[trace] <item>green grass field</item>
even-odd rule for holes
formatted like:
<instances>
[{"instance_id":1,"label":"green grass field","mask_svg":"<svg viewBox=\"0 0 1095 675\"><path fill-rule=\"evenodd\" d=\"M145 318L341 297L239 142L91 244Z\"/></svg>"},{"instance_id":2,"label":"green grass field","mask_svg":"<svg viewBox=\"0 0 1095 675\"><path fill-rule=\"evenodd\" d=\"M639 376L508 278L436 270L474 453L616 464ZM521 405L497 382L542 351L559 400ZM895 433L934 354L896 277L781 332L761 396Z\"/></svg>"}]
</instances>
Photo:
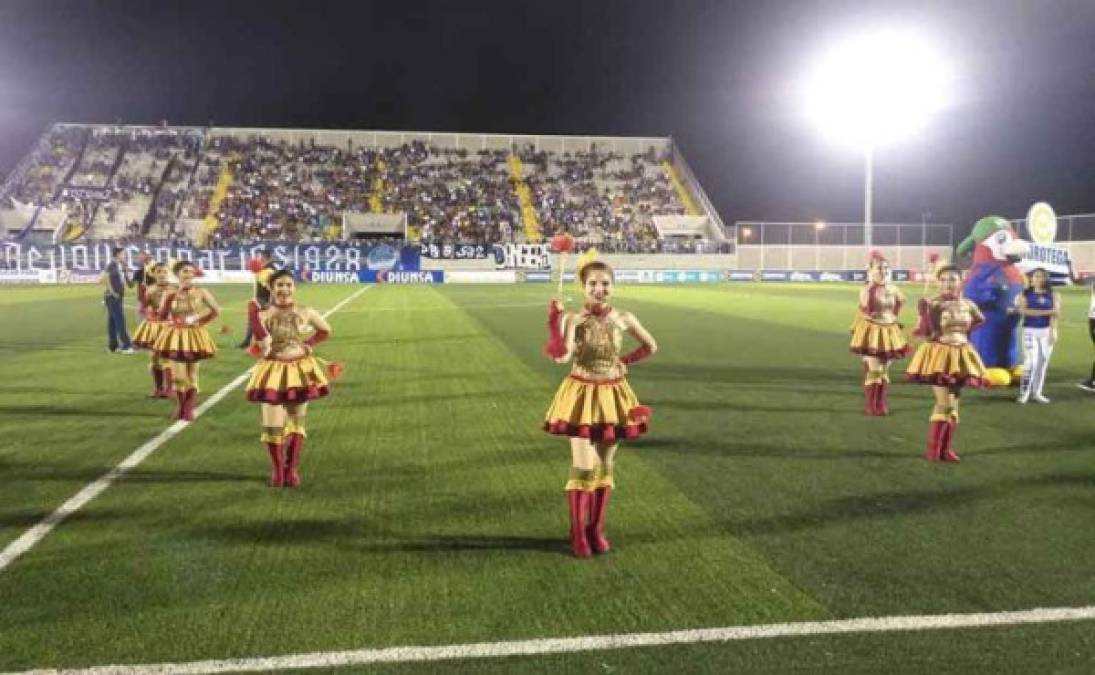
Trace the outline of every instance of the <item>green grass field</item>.
<instances>
[{"instance_id":1,"label":"green grass field","mask_svg":"<svg viewBox=\"0 0 1095 675\"><path fill-rule=\"evenodd\" d=\"M1074 387L1091 366L1084 293L1065 291L1067 314L1046 386L1053 405L1015 405L1013 389L965 395L957 465L934 465L921 460L931 395L923 386L895 385L889 418L863 417L858 362L845 346L857 292L850 285L741 285L618 288L615 305L635 312L660 342L658 355L632 368L633 388L655 411L650 435L622 449L608 528L614 552L585 562L569 557L564 483L570 456L565 442L539 431L542 414L565 370L541 356L547 286L371 288L330 318L335 333L320 353L347 366L332 395L310 409L300 491L266 488L267 460L258 435L258 411L238 389L0 573L0 671L253 657L409 645L437 645L861 617L1095 605L1095 397ZM0 549L169 425L170 403L147 399L147 357L106 354L99 290L85 286L0 289ZM1095 672L1095 621L1027 626L775 639L375 667L383 673L581 672L1075 672ZM253 360L238 349L247 288L215 287L234 332L217 337L223 352L202 370L203 399L243 372ZM310 286L301 289L301 301L326 310L351 294L356 287Z\"/></svg>"}]
</instances>

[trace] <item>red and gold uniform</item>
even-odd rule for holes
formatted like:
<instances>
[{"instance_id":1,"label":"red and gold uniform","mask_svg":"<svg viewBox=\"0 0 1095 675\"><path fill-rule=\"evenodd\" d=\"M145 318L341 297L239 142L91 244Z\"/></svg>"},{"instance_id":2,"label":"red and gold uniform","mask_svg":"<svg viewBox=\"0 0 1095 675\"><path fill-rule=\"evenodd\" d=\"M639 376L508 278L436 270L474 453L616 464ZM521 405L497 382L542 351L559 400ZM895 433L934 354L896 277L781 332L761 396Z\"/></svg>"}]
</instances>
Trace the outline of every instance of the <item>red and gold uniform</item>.
<instances>
[{"instance_id":1,"label":"red and gold uniform","mask_svg":"<svg viewBox=\"0 0 1095 675\"><path fill-rule=\"evenodd\" d=\"M292 305L284 307L275 304L269 309L259 313L262 331L256 335L260 340L268 334L271 340L270 350L255 366L246 387L248 401L281 405L306 402L324 397L329 393L329 383L323 368L312 353L312 347L328 337L326 331L312 330L308 322L310 310Z\"/></svg>"},{"instance_id":2,"label":"red and gold uniform","mask_svg":"<svg viewBox=\"0 0 1095 675\"><path fill-rule=\"evenodd\" d=\"M543 427L548 433L569 438L572 462L566 486L570 513L570 544L575 556L584 558L611 549L604 530L609 499L614 488L614 460L619 441L636 438L647 432L650 409L641 405L626 379L628 366L653 355L657 348L653 338L632 314L614 309L607 303L612 291L612 270L607 264L594 260L578 265L578 277L586 296L586 305L580 312L564 314L560 302L549 305L548 327L550 340L544 351L558 363L573 361L570 372L560 385L545 415ZM624 332L640 342L640 346L627 354L621 353Z\"/></svg>"},{"instance_id":3,"label":"red and gold uniform","mask_svg":"<svg viewBox=\"0 0 1095 675\"><path fill-rule=\"evenodd\" d=\"M889 278L889 264L880 254L874 254L868 268L869 284L861 291L858 311L851 327L850 351L860 356L864 364L864 393L866 414L874 416L888 415L889 366L893 361L907 356L909 348L898 318L905 300L903 293Z\"/></svg>"},{"instance_id":4,"label":"red and gold uniform","mask_svg":"<svg viewBox=\"0 0 1095 675\"><path fill-rule=\"evenodd\" d=\"M621 314L607 306L603 308L588 307L573 317L574 345L573 364L570 374L563 380L545 416L544 429L553 434L608 442L639 437L647 431L647 422L630 419L629 413L641 405L625 377L625 365L621 358L621 349L624 329L621 324Z\"/></svg>"},{"instance_id":5,"label":"red and gold uniform","mask_svg":"<svg viewBox=\"0 0 1095 675\"><path fill-rule=\"evenodd\" d=\"M206 328L219 314L219 308L208 290L191 285L197 269L191 262L176 263L175 272L180 281L178 289L166 292L159 310L159 317L166 322L154 343L153 348L159 357L170 362L178 404L178 420L193 420L199 385L199 367L202 360L213 358L217 352L217 347Z\"/></svg>"},{"instance_id":6,"label":"red and gold uniform","mask_svg":"<svg viewBox=\"0 0 1095 675\"><path fill-rule=\"evenodd\" d=\"M918 383L945 386L966 386L981 388L989 386L985 376L986 368L976 350L969 342L969 333L983 322L984 318L976 304L962 297L941 296L920 302L921 326L917 331L928 339L918 347L906 371L909 380Z\"/></svg>"},{"instance_id":7,"label":"red and gold uniform","mask_svg":"<svg viewBox=\"0 0 1095 675\"><path fill-rule=\"evenodd\" d=\"M296 487L300 485L299 464L306 436L305 419L308 402L327 396L329 392L329 381L323 364L313 353L313 348L329 337L330 327L314 309L296 305L293 300L295 285L291 272L281 271L271 275L270 282L274 297L273 304L263 310L255 300L249 304L249 324L256 341L256 355L261 355L246 385L247 400L262 404L262 432L260 438L267 448L271 463L270 486L275 487Z\"/></svg>"},{"instance_id":8,"label":"red and gold uniform","mask_svg":"<svg viewBox=\"0 0 1095 675\"><path fill-rule=\"evenodd\" d=\"M172 286L165 280L149 285L142 284L138 292L140 308L143 319L133 336L132 342L135 347L150 350L150 371L152 375L154 387L150 397L159 398L170 398L171 378L170 362L160 356L154 349L156 342L169 325L169 320L160 318L159 309L168 293L174 292ZM155 266L151 266L145 273L145 278L150 279Z\"/></svg>"},{"instance_id":9,"label":"red and gold uniform","mask_svg":"<svg viewBox=\"0 0 1095 675\"><path fill-rule=\"evenodd\" d=\"M930 462L939 460L955 462L960 459L951 447L959 420L958 401L962 387L984 388L989 385L985 378L986 368L975 348L969 343L969 333L985 321L977 305L951 291L930 299L924 297L919 304L920 321L915 333L927 339L918 347L906 371L909 381L933 386L936 399L931 416L926 457Z\"/></svg>"}]
</instances>

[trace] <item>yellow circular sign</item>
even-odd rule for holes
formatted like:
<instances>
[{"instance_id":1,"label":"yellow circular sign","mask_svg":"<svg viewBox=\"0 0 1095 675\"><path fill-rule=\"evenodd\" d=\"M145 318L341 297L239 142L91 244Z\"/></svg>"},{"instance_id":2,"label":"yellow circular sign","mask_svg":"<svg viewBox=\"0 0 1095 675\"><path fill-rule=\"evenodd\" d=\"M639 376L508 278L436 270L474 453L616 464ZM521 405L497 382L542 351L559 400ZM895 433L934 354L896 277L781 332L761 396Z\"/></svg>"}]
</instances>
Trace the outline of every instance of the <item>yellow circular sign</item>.
<instances>
[{"instance_id":1,"label":"yellow circular sign","mask_svg":"<svg viewBox=\"0 0 1095 675\"><path fill-rule=\"evenodd\" d=\"M1054 242L1057 230L1057 222L1055 213L1050 205L1044 202L1038 202L1031 207L1028 213L1026 222L1028 231L1035 242L1042 245L1049 245Z\"/></svg>"}]
</instances>

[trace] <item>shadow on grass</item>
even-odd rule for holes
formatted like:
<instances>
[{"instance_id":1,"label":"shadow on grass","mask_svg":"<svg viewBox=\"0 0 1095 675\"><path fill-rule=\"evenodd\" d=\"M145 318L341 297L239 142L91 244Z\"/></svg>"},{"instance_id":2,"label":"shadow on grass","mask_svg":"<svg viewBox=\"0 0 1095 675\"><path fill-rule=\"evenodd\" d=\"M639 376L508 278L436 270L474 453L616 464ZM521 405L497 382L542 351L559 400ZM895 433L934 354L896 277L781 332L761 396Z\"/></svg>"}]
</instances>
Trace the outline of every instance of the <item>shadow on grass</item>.
<instances>
[{"instance_id":1,"label":"shadow on grass","mask_svg":"<svg viewBox=\"0 0 1095 675\"><path fill-rule=\"evenodd\" d=\"M764 457L812 460L856 460L866 458L880 458L896 460L921 459L918 454L908 452L901 448L896 448L891 451L876 449L859 449L815 447L808 449L789 448L788 446L735 441L697 442L696 438L676 438L661 436L641 439L630 444L638 453L646 449L653 449L687 456L696 455L723 457Z\"/></svg>"},{"instance_id":2,"label":"shadow on grass","mask_svg":"<svg viewBox=\"0 0 1095 675\"><path fill-rule=\"evenodd\" d=\"M161 413L135 411L129 408L116 409L73 408L54 405L1 405L0 410L0 415L19 415L31 417L124 417L128 418L139 417L162 417Z\"/></svg>"},{"instance_id":3,"label":"shadow on grass","mask_svg":"<svg viewBox=\"0 0 1095 675\"><path fill-rule=\"evenodd\" d=\"M561 554L570 556L569 543L561 537L532 537L489 535L426 535L418 538L366 547L380 551L429 552L505 551L540 551Z\"/></svg>"},{"instance_id":4,"label":"shadow on grass","mask_svg":"<svg viewBox=\"0 0 1095 675\"><path fill-rule=\"evenodd\" d=\"M996 499L1014 495L1017 489L1032 487L1095 486L1095 476L1087 474L1049 474L1025 479L1001 481L995 484L955 489L918 490L843 497L827 500L807 510L764 518L736 520L732 519L721 520L721 524L735 536L770 536L815 529L867 518L884 518L945 511L986 499Z\"/></svg>"},{"instance_id":5,"label":"shadow on grass","mask_svg":"<svg viewBox=\"0 0 1095 675\"><path fill-rule=\"evenodd\" d=\"M644 400L651 404L655 409L662 408L687 411L708 411L723 412L728 414L748 412L798 413L836 415L851 415L864 417L862 410L853 406L836 407L830 406L799 406L775 404L770 405L751 403L743 403L736 401L718 401L707 399L683 400L650 398Z\"/></svg>"},{"instance_id":6,"label":"shadow on grass","mask_svg":"<svg viewBox=\"0 0 1095 675\"><path fill-rule=\"evenodd\" d=\"M132 510L122 511L106 509L91 509L72 513L65 517L63 522L68 524L85 522L89 523L128 520L138 517L139 513ZM34 510L22 511L6 514L0 514L0 527L29 528L36 525L53 513L53 509L48 510Z\"/></svg>"},{"instance_id":7,"label":"shadow on grass","mask_svg":"<svg viewBox=\"0 0 1095 675\"><path fill-rule=\"evenodd\" d=\"M777 383L786 384L809 384L824 383L831 387L846 381L855 381L859 378L858 370L853 367L848 374L835 371L831 368L779 367L766 367L733 365L725 363L713 363L703 364L676 362L670 363L654 361L635 368L636 372L641 368L641 378L648 380L685 380L703 383L721 382L740 385Z\"/></svg>"}]
</instances>

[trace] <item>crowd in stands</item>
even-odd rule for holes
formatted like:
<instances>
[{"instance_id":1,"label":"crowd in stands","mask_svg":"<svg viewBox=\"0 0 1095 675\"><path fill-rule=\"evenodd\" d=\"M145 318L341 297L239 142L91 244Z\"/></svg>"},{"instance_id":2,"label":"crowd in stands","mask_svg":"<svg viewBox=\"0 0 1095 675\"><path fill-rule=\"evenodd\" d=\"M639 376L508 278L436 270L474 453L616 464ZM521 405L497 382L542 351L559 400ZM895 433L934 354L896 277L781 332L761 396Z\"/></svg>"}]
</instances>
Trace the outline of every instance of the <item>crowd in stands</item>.
<instances>
[{"instance_id":1,"label":"crowd in stands","mask_svg":"<svg viewBox=\"0 0 1095 675\"><path fill-rule=\"evenodd\" d=\"M56 127L42 139L33 156L6 185L7 195L24 203L66 208L70 220L112 229L115 235L181 237L196 234L193 223L201 222L213 245L276 239L312 241L341 238L344 212L404 214L411 237L436 244L524 242L527 229L520 199L527 193L540 230L546 236L566 230L583 243L611 251L656 251L660 245L652 217L686 212L661 164L667 159L654 149L627 156L593 144L588 150L551 152L528 145L505 149L471 150L441 147L418 140L387 148L341 147L209 133L94 132L85 127ZM70 195L66 186L108 188L109 198ZM511 164L511 154L519 158L524 176L519 180Z\"/></svg>"},{"instance_id":2,"label":"crowd in stands","mask_svg":"<svg viewBox=\"0 0 1095 675\"><path fill-rule=\"evenodd\" d=\"M567 231L585 242L612 251L654 251L658 249L658 235L653 223L653 215L684 215L685 210L661 166L663 159L652 149L626 158L619 153L601 150L593 144L590 150L552 154L527 146L517 150L523 162L534 169L527 180L533 192L536 210L545 230L551 232Z\"/></svg>"}]
</instances>

